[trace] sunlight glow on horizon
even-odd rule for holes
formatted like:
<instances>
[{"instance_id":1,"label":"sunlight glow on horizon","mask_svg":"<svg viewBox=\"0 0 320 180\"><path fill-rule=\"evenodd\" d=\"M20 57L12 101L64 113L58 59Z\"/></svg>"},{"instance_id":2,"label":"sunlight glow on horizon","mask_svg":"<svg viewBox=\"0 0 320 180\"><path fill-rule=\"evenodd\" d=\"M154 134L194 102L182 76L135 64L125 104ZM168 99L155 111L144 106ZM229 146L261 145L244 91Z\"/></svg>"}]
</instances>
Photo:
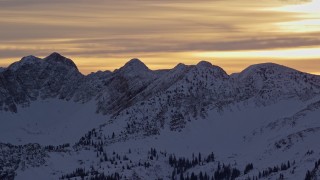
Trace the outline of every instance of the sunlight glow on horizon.
<instances>
[{"instance_id":1,"label":"sunlight glow on horizon","mask_svg":"<svg viewBox=\"0 0 320 180\"><path fill-rule=\"evenodd\" d=\"M270 9L276 11L294 13L298 13L297 18L297 20L296 20L285 22L276 23L279 27L281 29L284 31L291 32L316 32L320 31L320 1L318 0L312 0L311 2L307 2L303 4L288 5L280 7L272 8Z\"/></svg>"},{"instance_id":2,"label":"sunlight glow on horizon","mask_svg":"<svg viewBox=\"0 0 320 180\"><path fill-rule=\"evenodd\" d=\"M234 58L238 57L249 58L277 58L275 59L283 58L287 59L290 58L294 60L295 59L300 59L305 58L303 59L314 58L319 58L320 60L320 46L318 47L307 48L287 49L263 50L238 51L226 52L217 51L215 52L202 52L194 53L195 58L196 57L211 58Z\"/></svg>"},{"instance_id":3,"label":"sunlight glow on horizon","mask_svg":"<svg viewBox=\"0 0 320 180\"><path fill-rule=\"evenodd\" d=\"M320 1L316 0L312 0L309 2L303 2L305 3L300 2L299 4L295 4L287 5L279 7L273 8L273 9L282 11L291 12L309 13L320 13Z\"/></svg>"}]
</instances>

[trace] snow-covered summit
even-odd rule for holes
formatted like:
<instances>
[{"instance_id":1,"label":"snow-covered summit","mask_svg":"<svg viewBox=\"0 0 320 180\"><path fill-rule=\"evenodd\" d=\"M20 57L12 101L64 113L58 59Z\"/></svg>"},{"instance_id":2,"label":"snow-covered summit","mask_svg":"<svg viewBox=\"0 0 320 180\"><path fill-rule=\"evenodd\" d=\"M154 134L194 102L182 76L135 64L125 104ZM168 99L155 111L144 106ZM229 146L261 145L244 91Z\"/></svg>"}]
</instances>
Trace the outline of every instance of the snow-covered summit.
<instances>
[{"instance_id":1,"label":"snow-covered summit","mask_svg":"<svg viewBox=\"0 0 320 180\"><path fill-rule=\"evenodd\" d=\"M241 79L247 78L255 76L264 76L266 79L267 77L268 76L276 76L280 74L296 73L300 72L296 70L285 66L274 63L260 63L262 64L258 64L252 65L248 67L238 74L238 78Z\"/></svg>"},{"instance_id":2,"label":"snow-covered summit","mask_svg":"<svg viewBox=\"0 0 320 180\"><path fill-rule=\"evenodd\" d=\"M129 60L124 66L123 66L119 69L114 71L114 75L124 77L133 81L141 79L139 80L143 81L153 79L155 78L156 74L155 72L150 70L143 62L136 58Z\"/></svg>"},{"instance_id":3,"label":"snow-covered summit","mask_svg":"<svg viewBox=\"0 0 320 180\"><path fill-rule=\"evenodd\" d=\"M213 65L210 62L206 61L201 61L195 66L198 70L199 71L206 71L203 73L207 73L210 76L214 76L210 78L228 78L228 75L221 67Z\"/></svg>"},{"instance_id":4,"label":"snow-covered summit","mask_svg":"<svg viewBox=\"0 0 320 180\"><path fill-rule=\"evenodd\" d=\"M188 69L186 68L190 68L191 67L182 63L178 63L174 68L169 70L170 71L182 71Z\"/></svg>"},{"instance_id":5,"label":"snow-covered summit","mask_svg":"<svg viewBox=\"0 0 320 180\"><path fill-rule=\"evenodd\" d=\"M15 62L8 66L8 69L14 71L16 71L24 66L35 66L40 64L42 60L42 59L39 58L35 56L32 55L26 56L20 59L22 60Z\"/></svg>"},{"instance_id":6,"label":"snow-covered summit","mask_svg":"<svg viewBox=\"0 0 320 180\"><path fill-rule=\"evenodd\" d=\"M148 67L140 60L136 58L134 58L132 59L125 64L124 66L119 69L119 71L123 71L127 73L132 73L143 72L150 71Z\"/></svg>"},{"instance_id":7,"label":"snow-covered summit","mask_svg":"<svg viewBox=\"0 0 320 180\"><path fill-rule=\"evenodd\" d=\"M43 59L45 61L51 64L52 64L56 63L61 64L74 68L78 70L78 69L74 62L70 59L63 56L56 52L53 52L53 53Z\"/></svg>"},{"instance_id":8,"label":"snow-covered summit","mask_svg":"<svg viewBox=\"0 0 320 180\"><path fill-rule=\"evenodd\" d=\"M202 67L212 67L213 66L210 62L202 60L203 61L200 61L197 65L197 66Z\"/></svg>"},{"instance_id":9,"label":"snow-covered summit","mask_svg":"<svg viewBox=\"0 0 320 180\"><path fill-rule=\"evenodd\" d=\"M234 75L233 78L238 85L243 89L245 89L246 94L252 97L259 97L260 100L267 99L274 101L277 101L281 99L292 98L308 99L319 93L320 87L320 76L310 74L301 72L297 70L285 66L272 63L264 63L250 66L238 74Z\"/></svg>"}]
</instances>

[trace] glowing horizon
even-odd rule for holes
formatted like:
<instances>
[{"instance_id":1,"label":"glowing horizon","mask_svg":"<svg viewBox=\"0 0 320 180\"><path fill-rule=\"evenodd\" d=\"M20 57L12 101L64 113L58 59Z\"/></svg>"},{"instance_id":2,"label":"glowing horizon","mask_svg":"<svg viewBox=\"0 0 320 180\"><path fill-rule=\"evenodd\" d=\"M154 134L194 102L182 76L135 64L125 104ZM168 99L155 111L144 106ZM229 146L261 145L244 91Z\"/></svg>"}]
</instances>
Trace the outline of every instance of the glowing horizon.
<instances>
[{"instance_id":1,"label":"glowing horizon","mask_svg":"<svg viewBox=\"0 0 320 180\"><path fill-rule=\"evenodd\" d=\"M0 0L0 60L0 67L5 67L27 55L32 55L43 57L53 52L57 52L74 60L82 73L86 74L100 70L113 70L120 67L131 58L139 58L151 69L166 69L173 68L177 63L194 64L201 60L206 60L225 69L229 74L240 71L252 64L267 62L272 62L288 66L308 73L320 74L320 39L320 0L287 1L273 0L252 1L248 0L233 1L229 0L213 1L209 0L191 1L165 1L125 0L121 1L109 0L93 0L89 2L80 0L70 1L54 0L14 0L8 1Z\"/></svg>"}]
</instances>

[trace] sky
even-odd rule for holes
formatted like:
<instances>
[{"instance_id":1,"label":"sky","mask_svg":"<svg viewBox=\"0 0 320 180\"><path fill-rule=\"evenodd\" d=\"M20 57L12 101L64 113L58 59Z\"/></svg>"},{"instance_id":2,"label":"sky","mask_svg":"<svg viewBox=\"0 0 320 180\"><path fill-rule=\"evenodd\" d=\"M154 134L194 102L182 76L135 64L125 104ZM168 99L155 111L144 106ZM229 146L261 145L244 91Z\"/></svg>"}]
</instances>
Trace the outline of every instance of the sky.
<instances>
[{"instance_id":1,"label":"sky","mask_svg":"<svg viewBox=\"0 0 320 180\"><path fill-rule=\"evenodd\" d=\"M203 59L221 67L229 73L239 72L251 64L272 62L292 67L298 70L315 74L320 74L320 0L0 0L0 67L5 67L27 55L34 55L42 58L53 52L57 52L72 59L82 73L86 74L100 70L113 70L120 67L132 58L138 58L142 61L151 69L164 69L173 68L177 63L195 64Z\"/></svg>"}]
</instances>

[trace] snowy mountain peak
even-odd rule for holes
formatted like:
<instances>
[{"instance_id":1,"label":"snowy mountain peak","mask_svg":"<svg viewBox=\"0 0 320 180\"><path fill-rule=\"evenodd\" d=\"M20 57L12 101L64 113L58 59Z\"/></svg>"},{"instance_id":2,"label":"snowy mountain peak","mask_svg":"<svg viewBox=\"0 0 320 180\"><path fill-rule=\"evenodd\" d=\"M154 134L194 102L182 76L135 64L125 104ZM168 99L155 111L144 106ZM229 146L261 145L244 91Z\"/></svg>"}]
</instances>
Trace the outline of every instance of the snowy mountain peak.
<instances>
[{"instance_id":1,"label":"snowy mountain peak","mask_svg":"<svg viewBox=\"0 0 320 180\"><path fill-rule=\"evenodd\" d=\"M274 63L260 63L262 64L257 64L249 66L237 75L240 79L242 79L254 76L263 76L264 78L278 74L296 73L300 72L299 71L285 66Z\"/></svg>"},{"instance_id":2,"label":"snowy mountain peak","mask_svg":"<svg viewBox=\"0 0 320 180\"><path fill-rule=\"evenodd\" d=\"M189 66L186 65L182 63L180 63L176 65L172 70L183 70L189 67Z\"/></svg>"},{"instance_id":3,"label":"snowy mountain peak","mask_svg":"<svg viewBox=\"0 0 320 180\"><path fill-rule=\"evenodd\" d=\"M249 66L249 68L252 67L250 68L257 69L265 69L263 68L272 69L287 70L294 70L290 68L279 64L269 62L267 63L263 63Z\"/></svg>"},{"instance_id":4,"label":"snowy mountain peak","mask_svg":"<svg viewBox=\"0 0 320 180\"><path fill-rule=\"evenodd\" d=\"M25 56L21 58L21 61L29 61L37 60L41 59L37 57L32 55L27 55L29 56Z\"/></svg>"},{"instance_id":5,"label":"snowy mountain peak","mask_svg":"<svg viewBox=\"0 0 320 180\"><path fill-rule=\"evenodd\" d=\"M258 64L252 65L247 68L240 73L245 72L259 72L268 70L271 71L271 70L274 71L289 72L287 71L293 72L291 71L296 71L296 70L289 68L285 66L274 63L260 63L262 64Z\"/></svg>"},{"instance_id":6,"label":"snowy mountain peak","mask_svg":"<svg viewBox=\"0 0 320 180\"><path fill-rule=\"evenodd\" d=\"M209 62L205 61L200 61L195 67L197 70L202 72L205 73L212 75L215 77L220 78L228 78L228 75L221 67L213 65Z\"/></svg>"},{"instance_id":7,"label":"snowy mountain peak","mask_svg":"<svg viewBox=\"0 0 320 180\"><path fill-rule=\"evenodd\" d=\"M22 58L19 62L21 64L27 64L25 63L30 64L31 64L39 62L41 59L35 56L31 55L27 56L26 56Z\"/></svg>"},{"instance_id":8,"label":"snowy mountain peak","mask_svg":"<svg viewBox=\"0 0 320 180\"><path fill-rule=\"evenodd\" d=\"M132 59L125 64L121 69L124 69L138 71L148 71L149 69L142 61L137 58L134 58Z\"/></svg>"},{"instance_id":9,"label":"snowy mountain peak","mask_svg":"<svg viewBox=\"0 0 320 180\"><path fill-rule=\"evenodd\" d=\"M44 57L44 61L45 61L52 64L55 63L62 64L72 67L76 69L78 69L74 62L70 59L63 56L56 52L54 52L48 56L45 59Z\"/></svg>"},{"instance_id":10,"label":"snowy mountain peak","mask_svg":"<svg viewBox=\"0 0 320 180\"><path fill-rule=\"evenodd\" d=\"M21 60L14 63L9 66L8 69L15 71L19 69L21 67L27 65L33 65L39 63L41 63L41 59L35 56L31 55L27 56L26 56L22 58L21 59Z\"/></svg>"},{"instance_id":11,"label":"snowy mountain peak","mask_svg":"<svg viewBox=\"0 0 320 180\"><path fill-rule=\"evenodd\" d=\"M213 66L210 62L206 61L201 61L195 66L202 67L212 67Z\"/></svg>"},{"instance_id":12,"label":"snowy mountain peak","mask_svg":"<svg viewBox=\"0 0 320 180\"><path fill-rule=\"evenodd\" d=\"M119 69L114 71L117 74L121 74L119 75L124 76L132 78L138 77L142 78L147 78L149 79L152 75L153 77L153 71L152 71L142 62L139 59L135 58L127 62L124 66Z\"/></svg>"}]
</instances>

